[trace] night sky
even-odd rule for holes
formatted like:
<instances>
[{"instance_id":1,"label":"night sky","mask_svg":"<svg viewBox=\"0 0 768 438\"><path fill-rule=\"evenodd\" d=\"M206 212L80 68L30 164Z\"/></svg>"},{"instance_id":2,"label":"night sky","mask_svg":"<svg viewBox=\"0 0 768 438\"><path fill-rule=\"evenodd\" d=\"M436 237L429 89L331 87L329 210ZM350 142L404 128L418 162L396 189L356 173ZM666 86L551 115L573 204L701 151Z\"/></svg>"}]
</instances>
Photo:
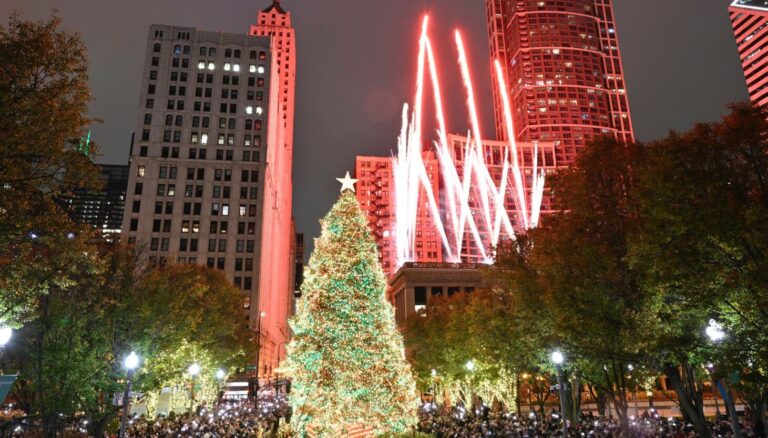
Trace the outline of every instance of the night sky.
<instances>
[{"instance_id":1,"label":"night sky","mask_svg":"<svg viewBox=\"0 0 768 438\"><path fill-rule=\"evenodd\" d=\"M462 28L467 45L486 136L493 135L484 0L283 0L283 6L292 12L298 50L294 159L294 212L298 231L314 237L320 232L317 220L325 214L338 195L338 185L334 178L353 168L355 154L388 155L396 141L402 104L413 99L417 35L422 13L430 11L432 40L439 60L448 114L448 129L463 133L467 126L452 37L453 28ZM636 134L641 141L663 136L669 129L686 130L696 121L713 121L724 113L726 103L746 99L746 89L730 27L726 0L614 0L630 105ZM150 24L193 26L203 30L246 33L257 12L272 0L3 0L0 5L3 26L12 10L20 10L25 18L42 19L57 8L67 30L80 32L88 48L93 99L90 116L104 120L93 128L93 138L101 147L100 163L127 163L131 131L135 126L147 31Z\"/></svg>"}]
</instances>

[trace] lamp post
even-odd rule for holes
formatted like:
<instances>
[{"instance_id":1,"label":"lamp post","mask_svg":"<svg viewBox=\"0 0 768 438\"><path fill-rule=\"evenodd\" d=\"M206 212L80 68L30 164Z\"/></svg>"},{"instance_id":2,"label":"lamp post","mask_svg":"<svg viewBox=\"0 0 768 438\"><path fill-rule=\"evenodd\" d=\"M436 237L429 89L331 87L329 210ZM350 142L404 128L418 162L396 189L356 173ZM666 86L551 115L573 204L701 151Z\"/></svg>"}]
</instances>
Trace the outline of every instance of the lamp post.
<instances>
[{"instance_id":1,"label":"lamp post","mask_svg":"<svg viewBox=\"0 0 768 438\"><path fill-rule=\"evenodd\" d=\"M557 377L560 403L563 437L568 437L568 432L565 411L565 399L566 393L565 388L562 368L565 358L562 352L555 350L551 355L551 360L555 365L557 372Z\"/></svg>"},{"instance_id":2,"label":"lamp post","mask_svg":"<svg viewBox=\"0 0 768 438\"><path fill-rule=\"evenodd\" d=\"M194 363L189 366L188 371L191 378L190 397L190 407L189 411L191 416L193 409L195 394L195 381L196 377L200 372L201 369L199 364Z\"/></svg>"},{"instance_id":3,"label":"lamp post","mask_svg":"<svg viewBox=\"0 0 768 438\"><path fill-rule=\"evenodd\" d=\"M265 316L267 312L261 311L257 322L257 339L256 362L256 375L254 401L254 405L256 409L256 412L258 412L258 399L260 383L259 380L260 358L261 348L261 339L262 321Z\"/></svg>"},{"instance_id":4,"label":"lamp post","mask_svg":"<svg viewBox=\"0 0 768 438\"><path fill-rule=\"evenodd\" d=\"M124 438L126 432L128 412L129 412L130 398L133 374L139 363L139 357L133 350L124 360L123 364L127 372L127 379L126 388L123 397L123 409L119 437Z\"/></svg>"},{"instance_id":5,"label":"lamp post","mask_svg":"<svg viewBox=\"0 0 768 438\"><path fill-rule=\"evenodd\" d=\"M712 391L713 398L715 405L716 418L720 419L719 418L721 414L718 401L717 394L717 381L714 375L714 364L709 363L705 366L708 371L711 379Z\"/></svg>"},{"instance_id":6,"label":"lamp post","mask_svg":"<svg viewBox=\"0 0 768 438\"><path fill-rule=\"evenodd\" d=\"M433 404L436 398L436 379L437 373L436 369L432 368L431 371L432 388L431 390L433 402Z\"/></svg>"},{"instance_id":7,"label":"lamp post","mask_svg":"<svg viewBox=\"0 0 768 438\"><path fill-rule=\"evenodd\" d=\"M217 386L217 399L220 399L221 395L221 390L222 382L226 374L224 370L219 368L216 372Z\"/></svg>"},{"instance_id":8,"label":"lamp post","mask_svg":"<svg viewBox=\"0 0 768 438\"><path fill-rule=\"evenodd\" d=\"M734 397L729 387L727 380L728 371L726 367L724 370L726 377L722 377L720 381L723 385L723 389L725 393L724 401L730 417L733 433L735 438L740 438L742 437L740 425L736 411ZM705 330L706 334L712 342L716 344L723 340L727 336L723 328L718 322L711 318Z\"/></svg>"},{"instance_id":9,"label":"lamp post","mask_svg":"<svg viewBox=\"0 0 768 438\"><path fill-rule=\"evenodd\" d=\"M469 408L473 411L474 403L474 398L472 380L472 374L475 369L475 364L473 360L468 360L466 364L465 365L466 369L470 372L469 379L469 390L470 404Z\"/></svg>"},{"instance_id":10,"label":"lamp post","mask_svg":"<svg viewBox=\"0 0 768 438\"><path fill-rule=\"evenodd\" d=\"M278 345L277 354L277 366L275 370L275 392L277 393L280 381L279 376L280 378L281 355L280 356L281 349L285 350L285 346L290 342L288 341L283 341ZM287 356L287 351L286 354Z\"/></svg>"},{"instance_id":11,"label":"lamp post","mask_svg":"<svg viewBox=\"0 0 768 438\"><path fill-rule=\"evenodd\" d=\"M635 418L639 418L638 396L639 384L637 379L635 375L634 381L635 379L635 385L633 397L634 399L635 414ZM634 369L634 367L631 363L627 365L628 370L630 374L630 379L632 376L632 372Z\"/></svg>"}]
</instances>

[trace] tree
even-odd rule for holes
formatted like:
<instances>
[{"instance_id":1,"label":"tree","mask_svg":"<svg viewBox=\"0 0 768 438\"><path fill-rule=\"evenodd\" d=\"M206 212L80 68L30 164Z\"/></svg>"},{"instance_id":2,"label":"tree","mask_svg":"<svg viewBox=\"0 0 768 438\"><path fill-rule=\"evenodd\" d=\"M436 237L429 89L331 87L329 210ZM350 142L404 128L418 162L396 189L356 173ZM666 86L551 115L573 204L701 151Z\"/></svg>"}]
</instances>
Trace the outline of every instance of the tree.
<instances>
[{"instance_id":1,"label":"tree","mask_svg":"<svg viewBox=\"0 0 768 438\"><path fill-rule=\"evenodd\" d=\"M68 242L87 254L65 286L55 287L41 297L33 318L14 337L2 359L10 370L19 371L16 394L28 412L41 416L50 430L59 415L86 414L94 435L101 436L106 425L119 409L111 404L111 395L123 389L117 382L125 376L121 360L132 350L138 352L144 361L135 376L135 391L153 394L167 386L178 387L190 363L197 361L205 368L199 382L209 382L203 393L210 395L215 368L230 369L243 366L252 351L252 344L246 324L241 292L230 284L221 272L197 266L175 265L144 270L134 264L134 256L124 248L83 247L84 236Z\"/></svg>"},{"instance_id":2,"label":"tree","mask_svg":"<svg viewBox=\"0 0 768 438\"><path fill-rule=\"evenodd\" d=\"M508 403L513 411L517 406L520 382L518 375L522 373L530 374L541 367L541 349L532 340L537 340L535 326L521 324L518 312L524 309L515 305L515 296L486 289L482 289L469 293L458 293L451 296L433 297L429 308L422 314L415 315L406 322L405 331L406 346L412 366L422 388L428 390L432 388L435 380L439 380L441 388L447 391L452 388L463 390L468 404L470 385L472 391L490 401L494 399ZM470 372L465 365L471 359L475 364L475 369ZM534 380L534 387L542 380ZM523 383L530 383L525 377Z\"/></svg>"},{"instance_id":3,"label":"tree","mask_svg":"<svg viewBox=\"0 0 768 438\"><path fill-rule=\"evenodd\" d=\"M553 189L562 211L544 220L544 226L529 233L530 245L519 244L506 253L502 249L493 273L505 290L518 294L530 289L541 296L526 318L545 319L549 336L541 339L542 344L561 345L571 359L571 372L610 396L626 426L627 393L655 375L664 373L677 395L682 413L702 437L711 436L703 412L702 381L709 378L702 365L715 362L715 376L732 382L741 391L756 413L758 423L763 423L768 384L765 371L768 347L764 328L768 317L768 131L768 111L737 103L722 122L697 125L685 134L671 133L667 137L645 145L625 145L609 138L593 142L581 155L573 167L557 176ZM710 317L719 321L727 332L726 339L715 346L703 333Z\"/></svg>"},{"instance_id":4,"label":"tree","mask_svg":"<svg viewBox=\"0 0 768 438\"><path fill-rule=\"evenodd\" d=\"M666 368L674 385L676 381L696 397L695 382L686 382L684 376L696 374L691 368L711 360L719 370L741 371L744 379L736 384L746 397L764 430L764 415L768 386L765 370L768 363L768 338L764 329L768 320L768 182L768 111L745 103L731 105L731 111L719 123L699 124L686 133L674 133L648 146L653 151L640 171L643 183L639 192L644 220L637 260L647 274L647 284L665 293L667 308L664 327L668 329L657 349L667 351L684 365L678 368L668 361ZM728 335L717 349L704 338L703 332L709 318L717 319L726 329ZM678 374L677 369L689 371Z\"/></svg>"},{"instance_id":5,"label":"tree","mask_svg":"<svg viewBox=\"0 0 768 438\"><path fill-rule=\"evenodd\" d=\"M46 257L40 257L41 238L59 241L76 229L56 203L57 198L81 187L94 187L97 183L97 173L89 158L69 146L82 137L89 122L86 115L90 93L87 83L87 61L84 47L78 36L60 30L60 20L56 17L40 22L23 21L14 13L6 28L0 27L0 62L4 66L0 73L0 322L17 328L30 318L37 299L60 281L65 281L68 273L46 264Z\"/></svg>"},{"instance_id":6,"label":"tree","mask_svg":"<svg viewBox=\"0 0 768 438\"><path fill-rule=\"evenodd\" d=\"M410 368L405 358L402 338L397 329L391 304L385 298L385 278L379 263L375 243L369 232L366 220L352 191L346 189L321 223L323 232L317 241L306 274L296 316L290 321L294 334L288 349L287 369L293 380L291 399L299 432L305 433L308 427L318 436L340 436L349 426L358 424L373 428L375 433L404 432L414 423L418 401Z\"/></svg>"},{"instance_id":7,"label":"tree","mask_svg":"<svg viewBox=\"0 0 768 438\"><path fill-rule=\"evenodd\" d=\"M656 319L653 312L657 304L638 281L638 273L631 264L632 238L638 225L638 207L633 188L636 183L632 163L640 158L643 152L640 148L607 138L593 142L581 155L576 164L556 177L552 190L562 211L547 218L542 227L530 231L526 240L500 253L495 271L511 294L529 294L528 300L518 300L518 305L529 309L521 314L529 322L545 327L546 332L540 341L543 347L563 349L569 359L565 366L574 380L586 379L609 395L624 426L628 427L628 394L634 386L627 378L629 364L643 361L649 336L655 329ZM567 403L576 411L580 401L575 398ZM585 361L595 363L594 367L585 366ZM578 370L600 370L586 373ZM570 391L575 397L581 391Z\"/></svg>"}]
</instances>

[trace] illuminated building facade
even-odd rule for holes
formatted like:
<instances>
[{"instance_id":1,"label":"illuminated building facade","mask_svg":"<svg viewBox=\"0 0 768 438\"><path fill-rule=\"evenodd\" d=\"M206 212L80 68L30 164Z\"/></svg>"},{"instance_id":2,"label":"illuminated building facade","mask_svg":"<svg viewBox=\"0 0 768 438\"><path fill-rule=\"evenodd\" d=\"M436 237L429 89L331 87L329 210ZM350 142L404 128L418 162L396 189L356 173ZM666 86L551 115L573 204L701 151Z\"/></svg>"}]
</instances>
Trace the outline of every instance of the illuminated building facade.
<instances>
[{"instance_id":1,"label":"illuminated building facade","mask_svg":"<svg viewBox=\"0 0 768 438\"><path fill-rule=\"evenodd\" d=\"M131 155L127 200L123 223L123 240L139 249L151 264L182 263L199 264L221 270L242 293L249 326L256 331L260 348L259 375L268 376L277 365L278 349L289 339L288 321L293 293L292 258L291 246L294 238L291 225L293 97L295 65L291 65L291 75L284 74L286 54L279 49L278 37L262 33L258 24L246 34L201 31L194 28L152 25L148 36L135 141ZM290 30L290 15L276 4L283 19L278 21ZM259 13L258 20L276 13L273 5Z\"/></svg>"},{"instance_id":2,"label":"illuminated building facade","mask_svg":"<svg viewBox=\"0 0 768 438\"><path fill-rule=\"evenodd\" d=\"M110 241L121 233L129 171L129 165L99 165L102 187L97 190L88 190L80 189L74 192L74 196L66 198L63 201L73 220L78 223L88 224L99 230L106 239Z\"/></svg>"},{"instance_id":3,"label":"illuminated building facade","mask_svg":"<svg viewBox=\"0 0 768 438\"><path fill-rule=\"evenodd\" d=\"M292 249L295 241L292 213L292 174L296 57L295 31L292 26L290 13L282 7L279 0L274 0L270 6L258 13L256 23L250 27L249 35L269 38L272 57L270 78L275 86L271 91L269 111L274 117L276 128L268 139L268 145L274 145L266 150L266 166L264 178L264 198L263 231L261 246L262 254L258 290L262 291L258 309L252 309L251 320L264 313L260 343L263 374L272 375L279 364L280 354L290 337L290 329L287 321L292 312L294 289L294 269L295 255Z\"/></svg>"},{"instance_id":4,"label":"illuminated building facade","mask_svg":"<svg viewBox=\"0 0 768 438\"><path fill-rule=\"evenodd\" d=\"M763 0L735 0L729 8L730 16L733 29L750 99L755 105L762 106L768 104L768 3Z\"/></svg>"},{"instance_id":5,"label":"illuminated building facade","mask_svg":"<svg viewBox=\"0 0 768 438\"><path fill-rule=\"evenodd\" d=\"M488 33L491 57L500 61L510 97L516 136L519 141L555 142L557 166L569 166L590 140L603 135L612 135L623 141L632 142L634 137L612 4L612 0L486 0ZM497 139L504 140L503 105L499 89L494 86L494 98Z\"/></svg>"},{"instance_id":6,"label":"illuminated building facade","mask_svg":"<svg viewBox=\"0 0 768 438\"><path fill-rule=\"evenodd\" d=\"M355 170L357 179L356 194L377 244L383 269L388 278L394 277L399 267L394 254L395 220L393 161L392 157L357 156ZM440 236L427 201L424 186L420 190L416 221L415 254L414 263L441 263L446 262ZM538 171L552 176L557 168L554 143L516 143L520 153L520 163L525 185L530 196L533 176ZM424 152L422 158L435 199L439 200L442 221L447 223L447 198L441 190L443 184L439 163L433 152ZM501 158L509 145L506 141L482 141L485 152L485 161L491 177L498 184L504 173ZM486 263L468 228L464 236L460 257L462 263ZM463 172L465 152L467 137L451 134L447 136L452 158L459 173ZM505 191L505 206L509 215L514 218L516 213L515 198L511 184ZM470 198L471 214L478 218L483 216L479 199ZM479 224L481 238L486 248L492 247L490 230L485 229ZM542 214L551 212L549 200L545 195L542 205ZM534 169L534 155L538 161Z\"/></svg>"},{"instance_id":7,"label":"illuminated building facade","mask_svg":"<svg viewBox=\"0 0 768 438\"><path fill-rule=\"evenodd\" d=\"M389 277L394 274L397 267L394 239L395 226L394 219L395 210L394 201L393 161L391 157L356 156L355 176L358 180L356 187L357 198L366 216L378 248L380 260L385 273ZM416 253L417 261L426 262L442 262L442 249L440 239L434 226L430 210L426 204L423 187L417 212ZM423 158L434 195L438 197L439 179L438 163L433 153L425 153Z\"/></svg>"},{"instance_id":8,"label":"illuminated building facade","mask_svg":"<svg viewBox=\"0 0 768 438\"><path fill-rule=\"evenodd\" d=\"M547 178L555 174L557 167L555 144L542 142L530 143L518 142L517 147L526 195L525 199L532 199L533 175L542 171ZM493 181L498 185L504 176L503 159L506 151L509 147L509 143L504 141L483 140L482 144L484 151L485 164ZM485 259L482 255L471 234L470 230L466 228L461 249L460 258L463 263L485 263ZM451 146L450 151L458 171L463 174L465 152L468 141L467 137L451 134L448 138L448 142ZM514 224L520 223L517 217L519 210L515 204L516 200L513 188L510 184L506 189L504 195L504 206ZM477 220L477 226L484 248L494 248L492 230L487 229L481 220ZM472 217L480 218L484 216L481 199L473 197L469 199ZM545 193L541 203L540 215L544 215L552 212L551 199ZM516 232L525 232L518 228Z\"/></svg>"}]
</instances>

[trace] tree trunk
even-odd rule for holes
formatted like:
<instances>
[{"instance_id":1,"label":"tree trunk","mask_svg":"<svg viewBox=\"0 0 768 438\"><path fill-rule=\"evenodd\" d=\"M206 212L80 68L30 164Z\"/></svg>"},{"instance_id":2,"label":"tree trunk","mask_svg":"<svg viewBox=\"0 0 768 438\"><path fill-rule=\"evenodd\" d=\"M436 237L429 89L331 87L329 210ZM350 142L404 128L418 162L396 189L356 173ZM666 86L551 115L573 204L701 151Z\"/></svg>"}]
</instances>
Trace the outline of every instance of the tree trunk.
<instances>
[{"instance_id":1,"label":"tree trunk","mask_svg":"<svg viewBox=\"0 0 768 438\"><path fill-rule=\"evenodd\" d=\"M753 412L752 425L752 429L756 437L761 438L766 438L766 422L765 413L766 405L764 397L763 399L757 402L749 405Z\"/></svg>"},{"instance_id":2,"label":"tree trunk","mask_svg":"<svg viewBox=\"0 0 768 438\"><path fill-rule=\"evenodd\" d=\"M521 411L520 388L520 376L519 372L515 371L515 402L516 412L519 416Z\"/></svg>"},{"instance_id":3,"label":"tree trunk","mask_svg":"<svg viewBox=\"0 0 768 438\"><path fill-rule=\"evenodd\" d=\"M703 412L703 398L700 390L697 388L692 366L686 362L679 365L670 363L664 364L664 370L671 383L673 388L677 394L680 408L687 420L691 422L699 436L703 438L711 438L712 435Z\"/></svg>"},{"instance_id":4,"label":"tree trunk","mask_svg":"<svg viewBox=\"0 0 768 438\"><path fill-rule=\"evenodd\" d=\"M733 392L730 388L730 386L726 380L727 378L720 379L723 383L723 388L726 396L724 401L728 410L729 415L731 420L733 434L735 438L741 438L742 436L741 429L735 405L735 401Z\"/></svg>"},{"instance_id":5,"label":"tree trunk","mask_svg":"<svg viewBox=\"0 0 768 438\"><path fill-rule=\"evenodd\" d=\"M619 397L615 393L613 397L612 397L615 410L620 422L620 427L623 432L628 433L629 429L629 420L627 410L628 412L628 404L625 397Z\"/></svg>"}]
</instances>

